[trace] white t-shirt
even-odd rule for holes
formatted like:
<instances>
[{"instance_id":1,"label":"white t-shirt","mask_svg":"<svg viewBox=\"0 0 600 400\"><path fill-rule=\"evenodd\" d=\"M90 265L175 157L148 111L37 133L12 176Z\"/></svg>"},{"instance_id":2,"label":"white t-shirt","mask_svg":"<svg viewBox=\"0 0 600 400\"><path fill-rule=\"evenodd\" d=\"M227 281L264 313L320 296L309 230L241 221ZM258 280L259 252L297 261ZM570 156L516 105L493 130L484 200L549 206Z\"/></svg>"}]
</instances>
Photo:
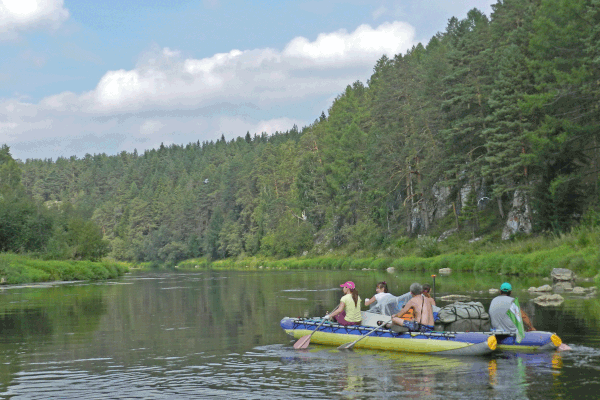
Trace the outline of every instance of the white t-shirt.
<instances>
[{"instance_id":1,"label":"white t-shirt","mask_svg":"<svg viewBox=\"0 0 600 400\"><path fill-rule=\"evenodd\" d=\"M375 298L378 303L381 303L382 299L387 296L394 296L390 293L381 292L374 295Z\"/></svg>"}]
</instances>

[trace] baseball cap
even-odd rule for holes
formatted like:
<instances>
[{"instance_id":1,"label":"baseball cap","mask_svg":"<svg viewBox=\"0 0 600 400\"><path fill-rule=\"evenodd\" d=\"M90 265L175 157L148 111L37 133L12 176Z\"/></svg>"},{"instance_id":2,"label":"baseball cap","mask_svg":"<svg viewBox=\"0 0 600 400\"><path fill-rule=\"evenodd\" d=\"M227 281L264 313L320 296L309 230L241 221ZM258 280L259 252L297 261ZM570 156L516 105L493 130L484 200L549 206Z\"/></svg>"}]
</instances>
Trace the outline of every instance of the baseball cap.
<instances>
[{"instance_id":1,"label":"baseball cap","mask_svg":"<svg viewBox=\"0 0 600 400\"><path fill-rule=\"evenodd\" d=\"M340 287L345 287L350 289L353 290L355 289L355 285L354 282L350 281L348 281L343 284L340 285Z\"/></svg>"},{"instance_id":2,"label":"baseball cap","mask_svg":"<svg viewBox=\"0 0 600 400\"><path fill-rule=\"evenodd\" d=\"M510 292L512 291L512 287L510 283L504 282L500 287L500 291L503 292Z\"/></svg>"}]
</instances>

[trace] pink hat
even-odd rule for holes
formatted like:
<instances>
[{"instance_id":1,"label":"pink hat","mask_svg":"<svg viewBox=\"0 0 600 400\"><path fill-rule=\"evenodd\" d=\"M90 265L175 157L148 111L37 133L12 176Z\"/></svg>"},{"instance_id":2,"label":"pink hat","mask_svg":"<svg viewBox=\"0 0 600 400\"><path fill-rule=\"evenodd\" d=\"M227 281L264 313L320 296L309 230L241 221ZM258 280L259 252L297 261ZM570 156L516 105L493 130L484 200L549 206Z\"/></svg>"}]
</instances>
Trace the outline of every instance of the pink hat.
<instances>
[{"instance_id":1,"label":"pink hat","mask_svg":"<svg viewBox=\"0 0 600 400\"><path fill-rule=\"evenodd\" d=\"M355 285L352 281L348 281L343 284L340 285L340 287L345 287L350 289L353 290L355 289Z\"/></svg>"}]
</instances>

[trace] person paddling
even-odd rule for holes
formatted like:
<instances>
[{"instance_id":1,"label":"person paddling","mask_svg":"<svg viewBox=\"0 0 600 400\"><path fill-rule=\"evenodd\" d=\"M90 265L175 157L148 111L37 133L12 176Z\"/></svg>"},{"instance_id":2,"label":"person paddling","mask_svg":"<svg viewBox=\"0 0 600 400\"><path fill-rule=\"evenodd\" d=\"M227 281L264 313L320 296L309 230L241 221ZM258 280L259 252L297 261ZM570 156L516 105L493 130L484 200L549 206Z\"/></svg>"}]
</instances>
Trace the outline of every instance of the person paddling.
<instances>
[{"instance_id":1,"label":"person paddling","mask_svg":"<svg viewBox=\"0 0 600 400\"><path fill-rule=\"evenodd\" d=\"M348 281L340 285L343 289L344 296L341 298L340 303L336 310L324 317L327 318L333 318L341 325L347 326L350 325L360 325L362 320L361 309L361 301L354 283L352 281Z\"/></svg>"}]
</instances>

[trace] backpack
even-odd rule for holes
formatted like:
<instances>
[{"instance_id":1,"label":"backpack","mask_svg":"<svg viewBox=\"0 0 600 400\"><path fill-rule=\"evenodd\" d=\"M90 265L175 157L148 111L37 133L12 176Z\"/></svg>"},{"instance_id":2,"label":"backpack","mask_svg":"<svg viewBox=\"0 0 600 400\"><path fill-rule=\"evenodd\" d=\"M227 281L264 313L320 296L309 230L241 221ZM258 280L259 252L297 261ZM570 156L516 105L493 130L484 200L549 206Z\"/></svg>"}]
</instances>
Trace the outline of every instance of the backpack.
<instances>
[{"instance_id":1,"label":"backpack","mask_svg":"<svg viewBox=\"0 0 600 400\"><path fill-rule=\"evenodd\" d=\"M489 320L489 316L481 302L458 302L441 308L438 314L438 319L440 323L449 324L462 319Z\"/></svg>"}]
</instances>

